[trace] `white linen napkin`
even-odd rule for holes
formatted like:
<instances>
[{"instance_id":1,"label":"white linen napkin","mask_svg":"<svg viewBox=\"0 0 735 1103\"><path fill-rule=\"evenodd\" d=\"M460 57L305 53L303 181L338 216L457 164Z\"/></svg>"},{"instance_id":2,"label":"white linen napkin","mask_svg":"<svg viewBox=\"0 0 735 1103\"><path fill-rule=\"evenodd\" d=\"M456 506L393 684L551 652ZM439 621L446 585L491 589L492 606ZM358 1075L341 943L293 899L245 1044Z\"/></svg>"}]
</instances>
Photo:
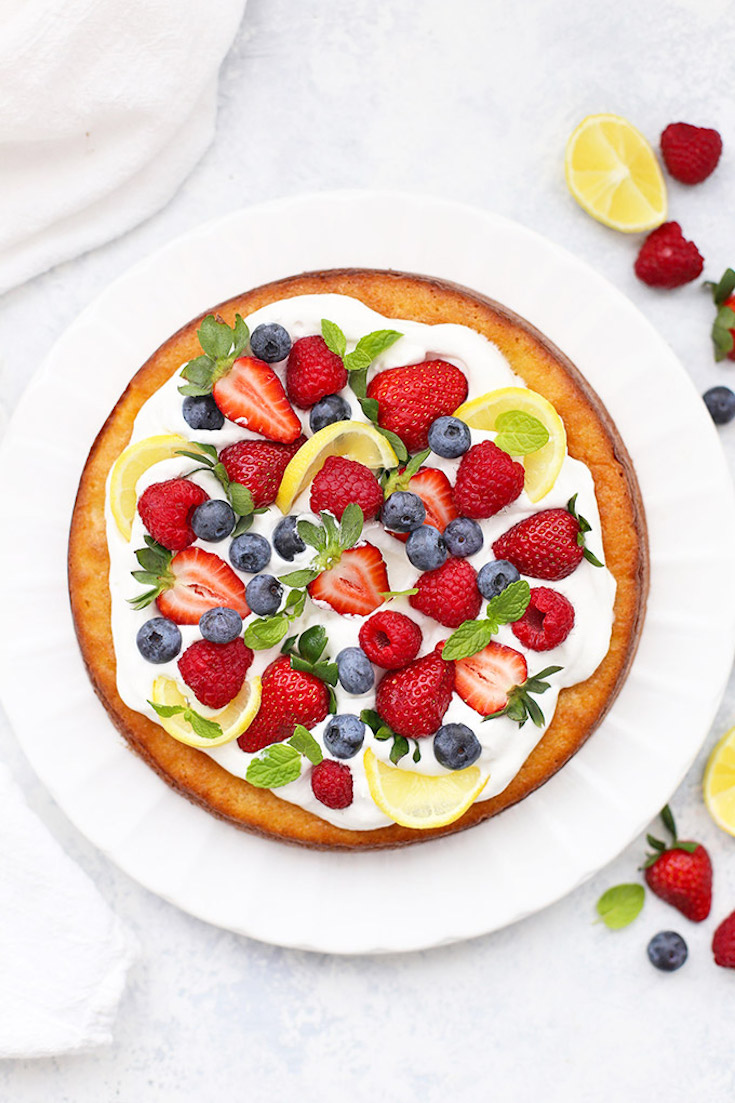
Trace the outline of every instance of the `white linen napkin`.
<instances>
[{"instance_id":1,"label":"white linen napkin","mask_svg":"<svg viewBox=\"0 0 735 1103\"><path fill-rule=\"evenodd\" d=\"M54 265L123 233L165 204L205 151L214 134L217 72L241 21L246 0L218 0L216 6L199 0L9 0L0 1L0 293Z\"/></svg>"},{"instance_id":2,"label":"white linen napkin","mask_svg":"<svg viewBox=\"0 0 735 1103\"><path fill-rule=\"evenodd\" d=\"M0 1057L39 1057L81 1051L112 1041L112 1025L128 969L137 951L134 939L112 912L85 873L69 859L34 813L28 808L7 768L0 764L0 1011Z\"/></svg>"}]
</instances>

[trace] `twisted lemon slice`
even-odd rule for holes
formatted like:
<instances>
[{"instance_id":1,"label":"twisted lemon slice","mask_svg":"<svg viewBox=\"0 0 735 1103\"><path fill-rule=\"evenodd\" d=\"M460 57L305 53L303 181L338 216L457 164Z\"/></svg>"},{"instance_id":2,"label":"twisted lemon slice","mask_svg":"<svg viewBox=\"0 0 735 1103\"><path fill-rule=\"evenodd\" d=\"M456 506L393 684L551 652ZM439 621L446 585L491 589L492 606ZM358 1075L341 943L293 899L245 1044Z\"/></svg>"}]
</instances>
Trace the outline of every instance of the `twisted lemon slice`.
<instances>
[{"instance_id":1,"label":"twisted lemon slice","mask_svg":"<svg viewBox=\"0 0 735 1103\"><path fill-rule=\"evenodd\" d=\"M485 786L489 778L475 765L440 776L421 774L385 764L367 748L364 757L365 772L371 796L380 809L395 822L406 827L426 830L451 824L464 814Z\"/></svg>"},{"instance_id":2,"label":"twisted lemon slice","mask_svg":"<svg viewBox=\"0 0 735 1103\"><path fill-rule=\"evenodd\" d=\"M215 738L208 738L197 735L181 713L168 717L158 716L157 721L168 733L180 742L199 748L212 748L230 742L240 736L251 724L258 712L261 701L261 680L259 675L245 681L238 695L224 708L218 711L206 710L206 719L216 723L222 728L222 735ZM185 707L190 703L180 690L175 680L162 674L154 680L151 699L155 705ZM198 705L197 712L204 707Z\"/></svg>"}]
</instances>

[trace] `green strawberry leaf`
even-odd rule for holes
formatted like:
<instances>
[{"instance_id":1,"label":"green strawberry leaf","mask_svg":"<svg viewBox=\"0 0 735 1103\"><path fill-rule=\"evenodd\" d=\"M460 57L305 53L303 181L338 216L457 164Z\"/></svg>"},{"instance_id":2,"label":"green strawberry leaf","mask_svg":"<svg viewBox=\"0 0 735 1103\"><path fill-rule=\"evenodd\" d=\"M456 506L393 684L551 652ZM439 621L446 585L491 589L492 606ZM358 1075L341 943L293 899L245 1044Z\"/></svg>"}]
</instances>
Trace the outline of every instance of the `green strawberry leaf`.
<instances>
[{"instance_id":1,"label":"green strawberry leaf","mask_svg":"<svg viewBox=\"0 0 735 1103\"><path fill-rule=\"evenodd\" d=\"M362 533L364 522L364 515L361 507L355 503L349 503L344 510L340 524L339 533L339 543L343 551L355 546L359 540Z\"/></svg>"},{"instance_id":2,"label":"green strawberry leaf","mask_svg":"<svg viewBox=\"0 0 735 1103\"><path fill-rule=\"evenodd\" d=\"M193 441L190 443L207 456L216 462L218 459L218 453L216 447L210 444L197 441ZM203 457L195 452L193 458L201 461Z\"/></svg>"},{"instance_id":3,"label":"green strawberry leaf","mask_svg":"<svg viewBox=\"0 0 735 1103\"><path fill-rule=\"evenodd\" d=\"M297 531L302 540L308 545L318 551L325 551L327 543L327 538L325 530L320 526L306 520L301 520L297 522Z\"/></svg>"},{"instance_id":4,"label":"green strawberry leaf","mask_svg":"<svg viewBox=\"0 0 735 1103\"><path fill-rule=\"evenodd\" d=\"M235 513L243 518L252 515L254 508L254 502L252 494L249 489L237 482L228 482L227 491L230 502Z\"/></svg>"},{"instance_id":5,"label":"green strawberry leaf","mask_svg":"<svg viewBox=\"0 0 735 1103\"><path fill-rule=\"evenodd\" d=\"M298 649L301 656L309 663L316 663L326 648L328 640L326 631L323 625L314 625L303 632L298 641Z\"/></svg>"},{"instance_id":6,"label":"green strawberry leaf","mask_svg":"<svg viewBox=\"0 0 735 1103\"><path fill-rule=\"evenodd\" d=\"M633 883L627 883L612 887L602 894L596 904L596 910L601 921L611 930L619 930L629 925L639 914L643 907L645 898L645 892L642 885Z\"/></svg>"},{"instance_id":7,"label":"green strawberry leaf","mask_svg":"<svg viewBox=\"0 0 735 1103\"><path fill-rule=\"evenodd\" d=\"M361 408L368 420L375 424L377 424L379 413L379 404L376 399L364 397L359 400Z\"/></svg>"},{"instance_id":8,"label":"green strawberry leaf","mask_svg":"<svg viewBox=\"0 0 735 1103\"><path fill-rule=\"evenodd\" d=\"M732 331L735 327L735 311L730 307L724 305L719 308L713 324L711 334L714 347L715 359L719 361L725 359L735 346L735 339Z\"/></svg>"},{"instance_id":9,"label":"green strawberry leaf","mask_svg":"<svg viewBox=\"0 0 735 1103\"><path fill-rule=\"evenodd\" d=\"M306 591L303 589L291 589L286 600L284 610L291 620L297 619L303 613L306 597Z\"/></svg>"},{"instance_id":10,"label":"green strawberry leaf","mask_svg":"<svg viewBox=\"0 0 735 1103\"><path fill-rule=\"evenodd\" d=\"M298 749L289 743L276 743L265 748L260 757L252 759L246 773L246 780L255 787L262 788L274 788L281 787L297 779L301 775L302 758Z\"/></svg>"},{"instance_id":11,"label":"green strawberry leaf","mask_svg":"<svg viewBox=\"0 0 735 1103\"><path fill-rule=\"evenodd\" d=\"M712 292L714 301L717 306L721 306L730 296L735 290L735 270L728 267L719 281L716 285L710 281L706 281L705 284Z\"/></svg>"},{"instance_id":12,"label":"green strawberry leaf","mask_svg":"<svg viewBox=\"0 0 735 1103\"><path fill-rule=\"evenodd\" d=\"M377 426L379 432L386 438L393 448L399 463L407 463L409 456L406 447L401 438L391 431L382 427Z\"/></svg>"},{"instance_id":13,"label":"green strawberry leaf","mask_svg":"<svg viewBox=\"0 0 735 1103\"><path fill-rule=\"evenodd\" d=\"M198 331L198 335L201 347L208 356L215 360L225 358L230 352L233 342L233 332L225 322L217 321L214 315L210 314L204 318Z\"/></svg>"},{"instance_id":14,"label":"green strawberry leaf","mask_svg":"<svg viewBox=\"0 0 735 1103\"><path fill-rule=\"evenodd\" d=\"M500 414L496 420L496 427L498 434L495 439L496 446L512 455L526 455L537 451L549 442L549 432L540 420L520 410L511 410Z\"/></svg>"},{"instance_id":15,"label":"green strawberry leaf","mask_svg":"<svg viewBox=\"0 0 735 1103\"><path fill-rule=\"evenodd\" d=\"M182 369L181 374L188 382L211 388L211 379L214 366L213 359L207 355L201 355L188 362Z\"/></svg>"},{"instance_id":16,"label":"green strawberry leaf","mask_svg":"<svg viewBox=\"0 0 735 1103\"><path fill-rule=\"evenodd\" d=\"M336 686L338 679L338 668L336 662L322 661L315 664L312 669L312 673L321 680L332 686Z\"/></svg>"},{"instance_id":17,"label":"green strawberry leaf","mask_svg":"<svg viewBox=\"0 0 735 1103\"><path fill-rule=\"evenodd\" d=\"M359 370L354 370L350 372L349 379L349 385L355 395L361 403L366 400L367 380L367 366Z\"/></svg>"},{"instance_id":18,"label":"green strawberry leaf","mask_svg":"<svg viewBox=\"0 0 735 1103\"><path fill-rule=\"evenodd\" d=\"M329 350L343 359L346 351L346 339L345 335L339 326L335 323L326 319L322 319L321 324L321 330L322 336Z\"/></svg>"},{"instance_id":19,"label":"green strawberry leaf","mask_svg":"<svg viewBox=\"0 0 735 1103\"><path fill-rule=\"evenodd\" d=\"M239 357L246 347L249 340L249 329L243 318L237 313L233 333L233 347L230 354L235 358Z\"/></svg>"},{"instance_id":20,"label":"green strawberry leaf","mask_svg":"<svg viewBox=\"0 0 735 1103\"><path fill-rule=\"evenodd\" d=\"M279 577L279 581L288 586L294 588L301 589L317 578L320 572L315 570L305 569L301 569Z\"/></svg>"},{"instance_id":21,"label":"green strawberry leaf","mask_svg":"<svg viewBox=\"0 0 735 1103\"><path fill-rule=\"evenodd\" d=\"M205 396L211 394L212 388L211 386L207 386L194 384L185 384L179 386L177 389L182 396L197 396L195 397Z\"/></svg>"},{"instance_id":22,"label":"green strawberry leaf","mask_svg":"<svg viewBox=\"0 0 735 1103\"><path fill-rule=\"evenodd\" d=\"M395 735L392 747L389 756L392 763L397 764L409 751L409 745L407 739L401 735Z\"/></svg>"},{"instance_id":23,"label":"green strawberry leaf","mask_svg":"<svg viewBox=\"0 0 735 1103\"><path fill-rule=\"evenodd\" d=\"M286 741L301 754L305 756L313 765L319 764L323 760L323 756L320 746L306 727L297 723L293 735Z\"/></svg>"},{"instance_id":24,"label":"green strawberry leaf","mask_svg":"<svg viewBox=\"0 0 735 1103\"><path fill-rule=\"evenodd\" d=\"M415 749L412 756L413 762L418 763L421 759L421 752L419 744L417 740L414 740L415 745Z\"/></svg>"},{"instance_id":25,"label":"green strawberry leaf","mask_svg":"<svg viewBox=\"0 0 735 1103\"><path fill-rule=\"evenodd\" d=\"M233 539L238 536L250 530L251 529L254 517L252 513L239 517L231 536Z\"/></svg>"}]
</instances>

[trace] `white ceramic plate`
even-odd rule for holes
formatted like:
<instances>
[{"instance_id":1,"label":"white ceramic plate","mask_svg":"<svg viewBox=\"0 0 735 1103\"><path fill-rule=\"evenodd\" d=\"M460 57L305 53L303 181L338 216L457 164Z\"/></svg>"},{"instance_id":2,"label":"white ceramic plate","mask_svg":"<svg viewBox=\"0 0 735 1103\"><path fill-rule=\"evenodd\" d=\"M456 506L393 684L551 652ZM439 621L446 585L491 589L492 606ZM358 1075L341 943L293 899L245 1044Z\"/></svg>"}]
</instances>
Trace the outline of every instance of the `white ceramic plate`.
<instances>
[{"instance_id":1,"label":"white ceramic plate","mask_svg":"<svg viewBox=\"0 0 735 1103\"><path fill-rule=\"evenodd\" d=\"M723 455L705 407L671 350L633 306L595 271L536 234L498 217L444 201L398 194L335 193L278 201L232 214L180 238L128 272L95 300L60 339L24 395L0 452L2 470L12 470L23 455L23 478L4 484L4 511L31 540L0 542L0 581L5 622L15 627L0 636L0 690L15 730L34 768L75 825L117 864L149 889L204 920L271 943L337 953L395 951L428 947L493 931L557 900L613 858L659 810L679 783L708 732L731 666L735 636L735 578L730 561L735 539L735 502ZM92 692L77 649L68 605L65 557L69 519L80 471L93 438L134 371L165 338L202 310L262 282L301 271L344 266L402 269L452 279L497 299L530 320L568 354L598 391L622 433L638 472L649 524L653 584L639 652L623 691L603 725L562 771L521 804L465 833L399 851L357 854L314 852L255 838L222 823L178 796L127 749Z\"/></svg>"}]
</instances>

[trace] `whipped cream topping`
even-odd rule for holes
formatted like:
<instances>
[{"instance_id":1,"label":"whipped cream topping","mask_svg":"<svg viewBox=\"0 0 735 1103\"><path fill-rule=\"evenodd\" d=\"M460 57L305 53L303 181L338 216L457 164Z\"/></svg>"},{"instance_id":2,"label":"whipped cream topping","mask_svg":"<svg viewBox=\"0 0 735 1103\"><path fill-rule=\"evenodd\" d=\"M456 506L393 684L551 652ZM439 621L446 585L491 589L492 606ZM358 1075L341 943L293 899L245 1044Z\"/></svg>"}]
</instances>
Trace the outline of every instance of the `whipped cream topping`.
<instances>
[{"instance_id":1,"label":"whipped cream topping","mask_svg":"<svg viewBox=\"0 0 735 1103\"><path fill-rule=\"evenodd\" d=\"M487 723L455 693L442 722L468 724L483 746L476 764L489 779L478 799L485 800L505 790L552 721L560 689L587 680L609 650L616 583L608 568L596 568L584 560L570 576L551 585L575 607L575 625L566 639L557 648L539 653L525 648L506 625L493 638L525 654L529 676L550 665L564 668L550 678L550 687L539 699L546 725L537 728L530 720L522 727L504 715ZM439 358L457 365L467 377L470 399L500 387L524 386L495 345L470 328L453 324L432 325L384 317L351 297L330 294L299 296L268 305L245 318L251 331L261 323L281 323L294 340L320 332L323 317L338 323L346 336L350 350L365 333L388 327L404 335L372 364L367 378L384 369ZM127 601L141 590L129 573L138 566L133 552L144 545L145 528L136 512L130 543L118 532L107 494L106 522L110 559L111 617L119 694L128 707L158 721L148 702L154 677L162 673L180 681L176 660L154 667L142 657L136 645L137 630L157 609L135 610ZM554 486L540 502L532 503L525 494L491 518L480 520L485 544L469 561L477 570L492 558L491 543L517 522L543 509L563 508L575 493L578 510L592 525L586 543L598 558L603 559L599 515L592 476L585 464L567 455ZM346 762L353 774L354 800L348 808L333 811L316 800L311 789L308 764L298 779L274 791L281 797L340 827L358 830L376 829L392 822L372 801L363 766L364 748L387 762L392 743L377 741L367 727L362 751ZM172 433L210 443L219 449L242 439L263 439L229 421L218 431L192 430L183 418L178 372L143 405L135 421L131 443L155 434ZM344 616L308 597L303 615L290 632L301 632L314 623L323 623L330 641L325 654L333 659L344 647L357 646L362 617ZM375 521L366 521L361 539L376 544L385 559L391 591L413 588L419 573L408 561L404 546ZM427 654L452 631L420 613L402 596L383 606L410 616L422 628L423 640L419 656ZM137 482L138 497L150 484L189 474L193 461L181 456L154 464ZM253 756L242 751L236 741L204 751L230 773L244 778ZM447 774L434 757L431 738L420 739L421 759L415 764L409 755L398 765L427 774ZM349 694L336 684L337 712L359 714L362 708L374 708L375 688L363 696ZM274 549L267 572L276 576L308 566L313 554L309 548L287 563ZM274 504L267 512L256 516L251 530L270 538L281 514ZM224 498L222 487L210 473L201 471L191 476L212 498ZM279 654L279 647L257 652L248 675L260 674ZM460 460L446 460L431 453L423 466L441 468L453 483ZM301 518L319 521L310 511L308 486L291 508ZM197 625L181 625L182 651L201 636ZM198 540L195 544L227 560L227 542L212 544ZM356 420L366 420L353 393L346 387L343 393ZM322 735L330 717L311 730L324 751ZM472 429L472 444L496 435ZM308 411L296 410L308 435ZM272 366L283 380L286 362ZM211 710L197 706L202 715L214 715ZM251 576L237 572L246 585ZM547 584L530 578L530 586ZM376 667L376 684L384 673Z\"/></svg>"}]
</instances>

